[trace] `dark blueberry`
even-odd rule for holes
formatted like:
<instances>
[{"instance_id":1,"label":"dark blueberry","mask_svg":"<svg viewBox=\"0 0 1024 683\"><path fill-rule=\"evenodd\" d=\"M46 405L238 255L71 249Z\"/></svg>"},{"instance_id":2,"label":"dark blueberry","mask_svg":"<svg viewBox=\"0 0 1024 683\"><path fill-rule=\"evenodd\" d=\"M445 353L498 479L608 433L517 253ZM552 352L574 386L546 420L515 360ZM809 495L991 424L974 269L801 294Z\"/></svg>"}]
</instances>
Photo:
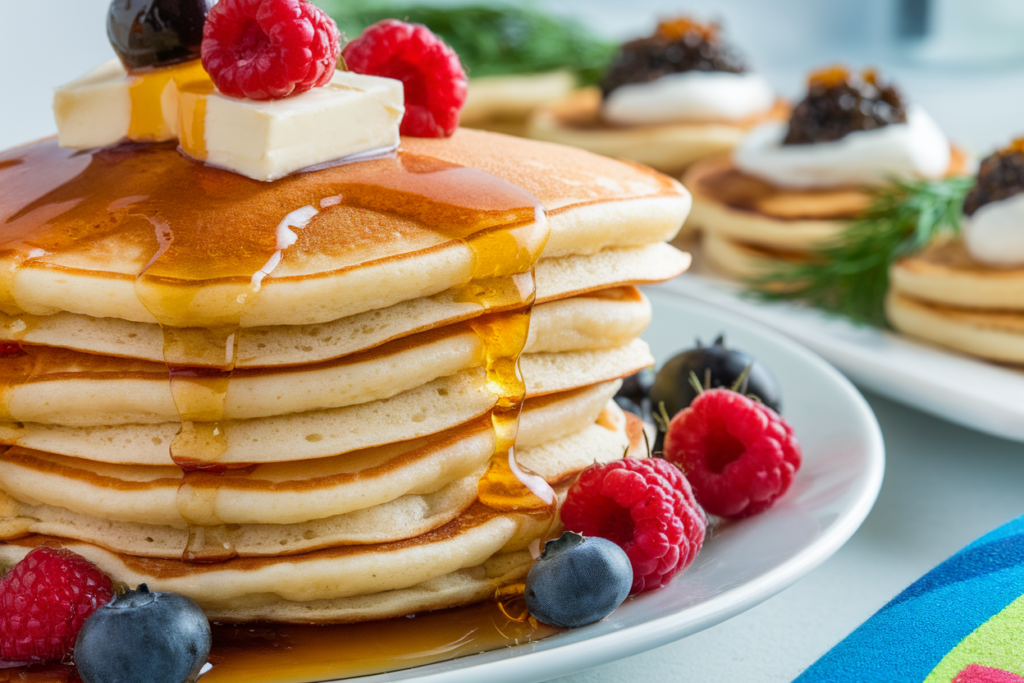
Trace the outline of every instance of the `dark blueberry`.
<instances>
[{"instance_id":1,"label":"dark blueberry","mask_svg":"<svg viewBox=\"0 0 1024 683\"><path fill-rule=\"evenodd\" d=\"M209 655L211 644L211 628L202 610L190 599L176 593L151 593L144 583L135 591L129 591L93 613L84 623L77 638L74 657L78 673L84 683L184 683L196 680Z\"/></svg>"},{"instance_id":2,"label":"dark blueberry","mask_svg":"<svg viewBox=\"0 0 1024 683\"><path fill-rule=\"evenodd\" d=\"M124 65L129 70L174 64L199 58L206 16L216 0L113 0L108 11L107 31L110 42Z\"/></svg>"},{"instance_id":3,"label":"dark blueberry","mask_svg":"<svg viewBox=\"0 0 1024 683\"><path fill-rule=\"evenodd\" d=\"M745 394L755 396L763 403L777 412L781 410L781 393L777 379L765 365L747 353L725 347L724 336L719 336L711 347L704 347L698 339L696 347L683 352L668 360L658 372L650 396L655 414L660 414L659 404L663 402L668 418L689 406L698 393L689 380L692 372L702 385L708 384L707 388L732 387L749 366L749 374L739 390Z\"/></svg>"},{"instance_id":4,"label":"dark blueberry","mask_svg":"<svg viewBox=\"0 0 1024 683\"><path fill-rule=\"evenodd\" d=\"M632 568L628 557L619 546L607 540L566 531L559 538L546 543L542 554L533 565L526 579L525 601L529 612L542 623L561 628L575 628L598 621L613 612L628 596L633 580Z\"/></svg>"},{"instance_id":5,"label":"dark blueberry","mask_svg":"<svg viewBox=\"0 0 1024 683\"><path fill-rule=\"evenodd\" d=\"M648 396L650 390L654 383L656 376L652 368L646 368L623 379L622 385L616 394L616 398L623 397L630 399L633 403L640 405Z\"/></svg>"}]
</instances>

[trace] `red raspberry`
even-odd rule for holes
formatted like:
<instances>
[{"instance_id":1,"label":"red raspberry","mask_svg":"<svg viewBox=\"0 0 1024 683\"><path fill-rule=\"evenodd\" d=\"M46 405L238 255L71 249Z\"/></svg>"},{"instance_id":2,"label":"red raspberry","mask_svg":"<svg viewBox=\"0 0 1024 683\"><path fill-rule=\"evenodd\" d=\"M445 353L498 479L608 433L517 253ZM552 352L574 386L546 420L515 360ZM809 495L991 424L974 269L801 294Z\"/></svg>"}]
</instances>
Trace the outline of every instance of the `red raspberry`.
<instances>
[{"instance_id":1,"label":"red raspberry","mask_svg":"<svg viewBox=\"0 0 1024 683\"><path fill-rule=\"evenodd\" d=\"M789 424L767 406L728 389L711 389L703 392L686 408L671 420L664 444L664 457L679 466L691 483L697 499L709 513L730 518L742 518L764 511L786 492L801 464L801 449Z\"/></svg>"},{"instance_id":2,"label":"red raspberry","mask_svg":"<svg viewBox=\"0 0 1024 683\"><path fill-rule=\"evenodd\" d=\"M467 78L456 53L425 26L391 19L385 19L365 29L360 37L348 43L343 54L346 66L353 72L397 79L403 81L406 109L400 131L402 135L417 137L447 137L453 134L458 126L460 112L467 96Z\"/></svg>"},{"instance_id":3,"label":"red raspberry","mask_svg":"<svg viewBox=\"0 0 1024 683\"><path fill-rule=\"evenodd\" d=\"M333 76L340 51L340 35L334 20L307 0L220 0L209 12L204 29L201 53L203 66L219 90L225 95L256 100L280 99L328 84Z\"/></svg>"},{"instance_id":4,"label":"red raspberry","mask_svg":"<svg viewBox=\"0 0 1024 683\"><path fill-rule=\"evenodd\" d=\"M17 662L57 662L71 654L78 632L84 622L97 608L110 602L114 595L111 580L94 565L80 556L66 549L55 549L43 546L33 550L0 580L0 659Z\"/></svg>"},{"instance_id":5,"label":"red raspberry","mask_svg":"<svg viewBox=\"0 0 1024 683\"><path fill-rule=\"evenodd\" d=\"M628 457L605 465L594 465L583 471L568 492L561 511L561 518L566 528L584 535L604 538L619 545L630 559L633 570L632 594L660 588L692 562L704 542L706 518L693 496L689 483L675 466L661 459Z\"/></svg>"}]
</instances>

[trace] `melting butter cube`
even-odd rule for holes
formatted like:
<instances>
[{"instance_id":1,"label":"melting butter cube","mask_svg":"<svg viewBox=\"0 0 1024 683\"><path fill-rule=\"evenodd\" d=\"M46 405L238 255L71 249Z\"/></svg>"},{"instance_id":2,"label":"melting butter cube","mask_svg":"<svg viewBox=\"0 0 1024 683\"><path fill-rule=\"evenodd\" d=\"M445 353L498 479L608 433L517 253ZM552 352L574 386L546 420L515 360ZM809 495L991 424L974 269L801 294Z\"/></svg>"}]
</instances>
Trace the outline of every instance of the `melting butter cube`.
<instances>
[{"instance_id":1,"label":"melting butter cube","mask_svg":"<svg viewBox=\"0 0 1024 683\"><path fill-rule=\"evenodd\" d=\"M403 87L401 81L338 71L327 86L281 100L259 101L226 97L217 91L198 61L130 74L114 59L78 80L55 91L54 110L61 146L82 149L105 147L126 140L155 142L178 139L181 151L205 163L269 182L300 170L348 158L391 150L399 144L399 128L404 112Z\"/></svg>"}]
</instances>

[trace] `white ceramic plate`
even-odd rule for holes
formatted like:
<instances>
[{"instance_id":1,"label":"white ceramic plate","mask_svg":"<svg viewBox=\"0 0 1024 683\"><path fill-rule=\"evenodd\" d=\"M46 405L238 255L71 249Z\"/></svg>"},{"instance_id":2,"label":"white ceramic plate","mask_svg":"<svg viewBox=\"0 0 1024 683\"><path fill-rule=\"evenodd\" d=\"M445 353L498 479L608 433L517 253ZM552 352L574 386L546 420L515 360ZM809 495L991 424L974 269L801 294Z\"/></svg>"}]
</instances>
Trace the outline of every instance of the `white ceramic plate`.
<instances>
[{"instance_id":1,"label":"white ceramic plate","mask_svg":"<svg viewBox=\"0 0 1024 683\"><path fill-rule=\"evenodd\" d=\"M359 679L368 683L409 680L456 683L541 681L649 650L717 624L771 597L822 563L848 540L870 511L882 482L885 450L875 416L855 388L838 372L814 354L762 326L682 297L664 287L647 290L654 304L654 322L645 335L660 363L680 349L692 346L696 336L708 341L724 331L730 345L753 353L775 371L782 385L785 416L793 425L804 450L804 464L790 492L774 508L759 516L717 529L691 567L666 588L629 600L605 621L532 643L399 672Z\"/></svg>"},{"instance_id":2,"label":"white ceramic plate","mask_svg":"<svg viewBox=\"0 0 1024 683\"><path fill-rule=\"evenodd\" d=\"M755 301L744 295L741 287L709 271L695 252L694 268L665 286L673 291L754 320L776 329L816 352L861 386L954 423L1012 440L1024 442L1024 372L985 361L889 331L857 325L808 307L793 304Z\"/></svg>"}]
</instances>

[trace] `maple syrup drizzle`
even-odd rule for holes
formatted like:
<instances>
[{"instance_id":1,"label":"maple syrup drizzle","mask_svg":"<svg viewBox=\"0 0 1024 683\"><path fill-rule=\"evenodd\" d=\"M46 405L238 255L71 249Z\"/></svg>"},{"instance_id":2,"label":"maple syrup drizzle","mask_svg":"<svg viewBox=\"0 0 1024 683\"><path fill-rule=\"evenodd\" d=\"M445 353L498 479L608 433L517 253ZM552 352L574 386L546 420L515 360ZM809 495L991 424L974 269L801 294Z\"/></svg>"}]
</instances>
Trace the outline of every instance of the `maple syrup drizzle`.
<instances>
[{"instance_id":1,"label":"maple syrup drizzle","mask_svg":"<svg viewBox=\"0 0 1024 683\"><path fill-rule=\"evenodd\" d=\"M129 94L131 110L129 123L128 138L134 141L159 141L175 138L177 128L179 133L192 135L197 125L200 132L205 118L205 96L213 92L214 86L198 60L176 65L137 71L130 74ZM182 107L179 114L168 109L175 99L182 98L184 106L186 98L181 97L181 92L188 90L187 107ZM205 151L205 138L201 136L202 144ZM174 120L167 120L172 115L178 118ZM170 93L168 87L173 87L175 91Z\"/></svg>"}]
</instances>

